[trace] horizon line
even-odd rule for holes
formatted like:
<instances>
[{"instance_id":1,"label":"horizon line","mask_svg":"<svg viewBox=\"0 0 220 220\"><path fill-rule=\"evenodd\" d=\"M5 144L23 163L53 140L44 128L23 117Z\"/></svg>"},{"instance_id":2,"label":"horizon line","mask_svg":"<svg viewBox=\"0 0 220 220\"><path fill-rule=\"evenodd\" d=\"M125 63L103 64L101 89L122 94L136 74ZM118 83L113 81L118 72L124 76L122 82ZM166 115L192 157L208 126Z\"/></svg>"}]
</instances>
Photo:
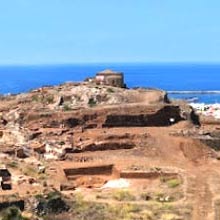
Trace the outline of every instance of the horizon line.
<instances>
[{"instance_id":1,"label":"horizon line","mask_svg":"<svg viewBox=\"0 0 220 220\"><path fill-rule=\"evenodd\" d=\"M114 65L127 64L125 65L132 64L130 65L135 64L158 65L220 65L220 61L216 62L204 61L173 61L175 62L169 61L154 61L150 62L146 61L128 61L120 62L114 61L112 62L72 62L64 63L66 62L60 63L17 63L9 63L3 64L5 63L0 63L0 67L25 67L31 66L35 67L40 66L58 66L85 65Z\"/></svg>"}]
</instances>

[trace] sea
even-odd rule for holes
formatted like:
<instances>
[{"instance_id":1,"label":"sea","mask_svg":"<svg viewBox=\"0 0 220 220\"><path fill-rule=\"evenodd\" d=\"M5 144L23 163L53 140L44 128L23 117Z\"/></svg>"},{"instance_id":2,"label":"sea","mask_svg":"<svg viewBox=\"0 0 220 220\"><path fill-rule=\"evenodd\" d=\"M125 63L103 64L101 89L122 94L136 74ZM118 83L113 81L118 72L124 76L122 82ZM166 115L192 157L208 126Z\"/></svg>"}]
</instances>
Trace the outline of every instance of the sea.
<instances>
[{"instance_id":1,"label":"sea","mask_svg":"<svg viewBox=\"0 0 220 220\"><path fill-rule=\"evenodd\" d=\"M21 93L26 92L39 87L50 85L55 85L72 81L76 82L81 81L88 77L93 77L96 73L105 69L111 69L122 72L124 73L125 81L128 88L138 87L147 88L158 88L168 91L169 97L172 99L183 99L189 102L212 104L213 103L220 103L220 64L208 64L182 63L168 64L134 63L111 63L103 64L80 64L58 65L42 65L20 66L0 66L0 94L4 95Z\"/></svg>"}]
</instances>

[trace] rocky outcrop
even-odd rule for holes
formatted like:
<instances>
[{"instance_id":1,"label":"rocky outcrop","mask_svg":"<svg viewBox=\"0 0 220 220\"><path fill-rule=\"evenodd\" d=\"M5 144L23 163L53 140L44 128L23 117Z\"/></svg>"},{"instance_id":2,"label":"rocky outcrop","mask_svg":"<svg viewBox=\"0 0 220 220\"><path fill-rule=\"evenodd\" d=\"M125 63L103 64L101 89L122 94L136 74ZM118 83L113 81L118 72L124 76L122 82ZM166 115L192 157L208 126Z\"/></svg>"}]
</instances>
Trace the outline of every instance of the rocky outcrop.
<instances>
[{"instance_id":1,"label":"rocky outcrop","mask_svg":"<svg viewBox=\"0 0 220 220\"><path fill-rule=\"evenodd\" d=\"M0 211L7 208L12 207L13 207L13 206L18 208L22 211L23 211L25 207L25 203L24 200L19 200L15 201L5 202L0 202Z\"/></svg>"},{"instance_id":2,"label":"rocky outcrop","mask_svg":"<svg viewBox=\"0 0 220 220\"><path fill-rule=\"evenodd\" d=\"M181 106L169 104L152 105L128 104L130 105L118 106L108 106L104 108L94 108L89 110L85 109L81 109L80 111L66 112L62 113L62 115L55 112L48 118L42 118L40 114L36 113L31 113L35 115L34 117L30 117L28 114L24 122L28 128L34 125L39 124L40 127L47 128L61 128L68 129L80 127L80 128L84 128L111 127L127 127L137 126L141 127L150 126L169 126L184 120L188 120L195 124L199 124L199 120L191 108L185 108L185 106Z\"/></svg>"},{"instance_id":3,"label":"rocky outcrop","mask_svg":"<svg viewBox=\"0 0 220 220\"><path fill-rule=\"evenodd\" d=\"M80 144L77 148L77 146L73 148L72 152L75 153L89 151L101 151L110 150L127 149L131 149L135 147L135 144L127 140L128 141L122 141L118 142L114 141L106 141L96 142L84 143Z\"/></svg>"},{"instance_id":4,"label":"rocky outcrop","mask_svg":"<svg viewBox=\"0 0 220 220\"><path fill-rule=\"evenodd\" d=\"M206 131L202 132L200 133L202 134L194 135L195 140L196 139L197 139L206 145L210 147L216 151L220 151L220 133L219 131L215 131L205 132Z\"/></svg>"},{"instance_id":5,"label":"rocky outcrop","mask_svg":"<svg viewBox=\"0 0 220 220\"><path fill-rule=\"evenodd\" d=\"M62 197L62 196L59 192L55 191L56 192L52 192L48 193L49 194L35 196L35 198L31 198L30 201L28 201L29 206L28 209L35 213L39 216L43 216L49 214L58 214L69 210L69 207Z\"/></svg>"},{"instance_id":6,"label":"rocky outcrop","mask_svg":"<svg viewBox=\"0 0 220 220\"><path fill-rule=\"evenodd\" d=\"M132 127L139 126L143 127L148 126L168 126L178 122L186 119L181 116L179 106L165 106L155 112L151 113L143 113L132 115L134 114L128 115L130 114L121 114L107 115L106 120L103 126L106 127Z\"/></svg>"}]
</instances>

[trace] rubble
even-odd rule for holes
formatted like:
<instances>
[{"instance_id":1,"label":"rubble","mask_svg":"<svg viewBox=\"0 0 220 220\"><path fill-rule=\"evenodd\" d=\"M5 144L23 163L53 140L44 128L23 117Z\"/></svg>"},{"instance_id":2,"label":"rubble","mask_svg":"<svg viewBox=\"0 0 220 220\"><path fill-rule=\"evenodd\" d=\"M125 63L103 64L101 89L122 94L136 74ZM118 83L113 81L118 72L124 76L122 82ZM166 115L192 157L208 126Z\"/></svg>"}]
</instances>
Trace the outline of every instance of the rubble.
<instances>
[{"instance_id":1,"label":"rubble","mask_svg":"<svg viewBox=\"0 0 220 220\"><path fill-rule=\"evenodd\" d=\"M131 196L137 198L132 203L143 203L142 197L147 204L146 198L154 200L160 204L173 202L178 206L182 200L197 202L201 199L197 195L202 194L196 186L198 184L217 193L219 186L213 187L219 180L218 148L220 136L218 129L219 125L211 127L201 122L201 116L196 113L194 109L185 103L170 102L165 91L155 89L128 89L88 83L67 83L62 85L51 87L44 87L25 94L4 97L0 102L0 154L2 163L7 165L4 169L8 171L10 175L2 177L2 189L10 188L10 190L0 190L0 195L10 193L14 195L18 194L31 199L40 194L38 202L35 197L33 204L39 215L43 216L52 211L56 213L57 204L61 204L64 212L69 210L63 202L62 198L56 195L52 203L50 202L46 192L51 190L60 191L68 197L77 192L83 193L88 200L100 197L99 203L110 203L115 196L105 199L106 194L125 188L136 194ZM168 186L167 181L173 183L172 187ZM218 111L217 104L214 108ZM206 111L211 112L211 107ZM159 191L161 195L155 195ZM147 193L142 195L138 192ZM101 192L101 196L96 194ZM212 200L212 196L208 197Z\"/></svg>"},{"instance_id":2,"label":"rubble","mask_svg":"<svg viewBox=\"0 0 220 220\"><path fill-rule=\"evenodd\" d=\"M215 118L216 119L220 119L220 104L216 103L217 104L212 104L196 103L191 103L190 105L195 109L198 114L201 114L205 116L210 116Z\"/></svg>"},{"instance_id":3,"label":"rubble","mask_svg":"<svg viewBox=\"0 0 220 220\"><path fill-rule=\"evenodd\" d=\"M11 178L11 174L8 169L4 166L3 165L0 169L0 181L2 190L10 190L12 189Z\"/></svg>"}]
</instances>

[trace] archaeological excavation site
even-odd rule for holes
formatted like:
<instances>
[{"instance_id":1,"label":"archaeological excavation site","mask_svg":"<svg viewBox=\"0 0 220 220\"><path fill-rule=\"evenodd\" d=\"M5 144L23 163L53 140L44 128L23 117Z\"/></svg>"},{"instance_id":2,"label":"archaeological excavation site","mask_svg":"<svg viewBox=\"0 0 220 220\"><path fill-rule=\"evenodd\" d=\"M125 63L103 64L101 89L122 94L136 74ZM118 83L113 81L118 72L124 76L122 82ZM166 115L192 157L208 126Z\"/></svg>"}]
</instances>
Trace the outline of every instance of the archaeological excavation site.
<instances>
[{"instance_id":1,"label":"archaeological excavation site","mask_svg":"<svg viewBox=\"0 0 220 220\"><path fill-rule=\"evenodd\" d=\"M0 96L0 155L1 159L0 174L1 185L0 190L0 213L17 211L22 219L39 220L58 220L62 219L71 220L214 220L220 220L220 120L210 117L203 117L184 101L170 100L166 92L158 89L149 89L143 88L129 89L125 86L122 76L114 78L116 73L106 71L107 73L99 73L97 77L98 83L91 79L81 83L67 83L56 86L46 86L23 94ZM107 75L106 84L99 82Z\"/></svg>"}]
</instances>

